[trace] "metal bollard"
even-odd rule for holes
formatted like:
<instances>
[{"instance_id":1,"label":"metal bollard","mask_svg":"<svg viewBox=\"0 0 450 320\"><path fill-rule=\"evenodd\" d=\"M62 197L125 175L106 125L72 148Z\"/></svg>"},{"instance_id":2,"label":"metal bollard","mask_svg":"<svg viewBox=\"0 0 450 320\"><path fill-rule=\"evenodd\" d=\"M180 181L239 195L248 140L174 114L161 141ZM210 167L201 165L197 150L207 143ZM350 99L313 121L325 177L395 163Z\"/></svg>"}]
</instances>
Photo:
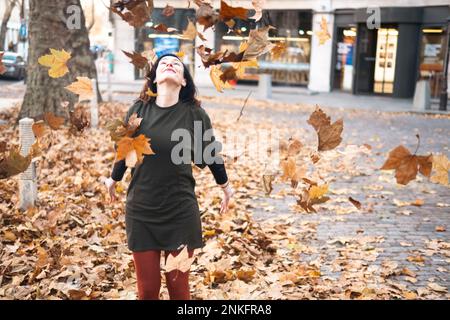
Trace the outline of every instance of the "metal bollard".
<instances>
[{"instance_id":1,"label":"metal bollard","mask_svg":"<svg viewBox=\"0 0 450 320\"><path fill-rule=\"evenodd\" d=\"M19 174L19 206L21 210L27 210L30 206L34 207L37 199L37 185L36 166L33 160L24 172ZM22 156L26 156L29 152L32 145L35 141L35 137L32 130L32 126L35 120L31 118L24 118L19 121L19 126L20 142L21 146L20 153Z\"/></svg>"},{"instance_id":2,"label":"metal bollard","mask_svg":"<svg viewBox=\"0 0 450 320\"><path fill-rule=\"evenodd\" d=\"M98 128L98 105L96 85L97 82L96 79L92 79L92 80L93 96L91 100L91 106L90 110L91 116L91 128Z\"/></svg>"}]
</instances>

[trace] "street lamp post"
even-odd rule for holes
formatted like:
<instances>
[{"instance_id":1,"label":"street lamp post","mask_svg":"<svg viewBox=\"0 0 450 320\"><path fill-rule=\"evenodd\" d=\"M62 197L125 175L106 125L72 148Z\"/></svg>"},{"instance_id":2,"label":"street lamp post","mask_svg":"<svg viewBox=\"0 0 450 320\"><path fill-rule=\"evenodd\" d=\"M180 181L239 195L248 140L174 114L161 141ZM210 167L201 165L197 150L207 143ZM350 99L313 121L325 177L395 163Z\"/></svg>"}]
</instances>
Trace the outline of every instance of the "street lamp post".
<instances>
[{"instance_id":1,"label":"street lamp post","mask_svg":"<svg viewBox=\"0 0 450 320\"><path fill-rule=\"evenodd\" d=\"M445 47L444 47L446 51L445 50L444 69L444 73L442 89L440 97L440 103L439 110L443 111L447 110L448 96L447 89L448 91L448 69L450 50L450 15L447 19L447 21Z\"/></svg>"}]
</instances>

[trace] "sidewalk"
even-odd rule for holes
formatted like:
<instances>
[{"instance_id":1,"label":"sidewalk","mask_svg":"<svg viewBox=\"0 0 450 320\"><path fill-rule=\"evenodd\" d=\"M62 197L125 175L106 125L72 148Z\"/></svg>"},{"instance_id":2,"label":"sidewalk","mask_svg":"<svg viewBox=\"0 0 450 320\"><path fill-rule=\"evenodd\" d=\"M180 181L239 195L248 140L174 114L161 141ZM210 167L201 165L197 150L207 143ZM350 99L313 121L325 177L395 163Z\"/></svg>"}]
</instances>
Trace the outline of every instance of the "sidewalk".
<instances>
[{"instance_id":1,"label":"sidewalk","mask_svg":"<svg viewBox=\"0 0 450 320\"><path fill-rule=\"evenodd\" d=\"M359 109L386 112L402 112L450 114L450 110L446 111L438 111L438 104L433 104L430 110L413 110L413 99L402 99L382 96L366 95L356 95L346 92L335 91L324 93L312 92L306 88L296 87L280 87L274 86L272 89L271 99L263 99L270 102L280 102L298 104L305 104L312 105L317 104L323 107L350 109ZM198 87L199 95L203 96L228 98L228 97L245 99L251 90L251 98L258 99L258 85L239 84L233 89L226 90L222 93L218 92L214 87ZM115 93L123 93L138 94L142 88L143 84L143 79L138 81L118 83L116 82L112 84L112 91ZM107 86L105 81L100 81L99 84L101 90L106 92Z\"/></svg>"},{"instance_id":2,"label":"sidewalk","mask_svg":"<svg viewBox=\"0 0 450 320\"><path fill-rule=\"evenodd\" d=\"M263 98L266 101L275 103L280 102L296 104L317 105L325 107L344 109L355 109L371 111L388 112L409 112L423 114L450 114L450 102L448 111L438 111L439 106L436 103L432 105L432 110L413 110L413 99L400 99L383 96L365 95L355 95L345 92L335 91L324 93L312 92L306 88L298 87L280 87L276 86L272 88L272 94L269 99ZM200 96L227 98L240 98L245 99L251 91L250 99L260 99L257 85L238 84L234 89L225 90L222 94L213 87L198 87L198 92ZM143 80L137 80L129 82L112 82L111 87L113 100L125 102L130 102L136 98L142 89L143 84ZM4 86L0 84L0 112L5 109L22 100L25 89L23 82ZM99 85L103 98L106 99L107 82L105 78L100 78ZM17 92L13 95L9 94L2 94L5 89L7 92L9 87L15 90L22 88L21 92Z\"/></svg>"}]
</instances>

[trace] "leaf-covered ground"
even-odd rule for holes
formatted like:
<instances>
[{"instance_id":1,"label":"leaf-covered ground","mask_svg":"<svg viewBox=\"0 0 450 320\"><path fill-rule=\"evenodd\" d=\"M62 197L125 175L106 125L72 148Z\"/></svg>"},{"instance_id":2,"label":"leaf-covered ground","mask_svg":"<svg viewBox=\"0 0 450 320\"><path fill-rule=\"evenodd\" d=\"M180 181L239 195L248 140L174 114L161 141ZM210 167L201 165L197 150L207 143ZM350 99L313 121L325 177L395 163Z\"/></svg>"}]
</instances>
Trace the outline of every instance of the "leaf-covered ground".
<instances>
[{"instance_id":1,"label":"leaf-covered ground","mask_svg":"<svg viewBox=\"0 0 450 320\"><path fill-rule=\"evenodd\" d=\"M249 101L240 120L236 122L243 103L242 99L226 100L230 105L225 106L222 99L205 99L204 101L217 132L231 130L252 141L259 129L278 129L285 142L293 136L303 143L302 151L296 159L310 179L329 184L329 201L315 206L317 213L308 213L295 203L305 186L301 181L294 189L289 181L283 181L281 167L268 166L265 157L257 159L227 152L232 141L224 141L228 175L236 191L230 210L224 215L219 215L221 192L208 169L194 170L206 244L191 267L191 294L196 299L448 299L450 250L448 238L450 203L448 187L437 185L420 176L406 186L397 186L392 172L378 171L391 148L403 143L414 151L416 133L420 133L422 140L421 153L440 152L448 155L449 119L331 110L327 112L333 120L344 116L343 141L336 150L321 152L316 164L306 159L317 147L317 135L306 121L314 108L310 106L288 105ZM131 255L126 246L124 223L124 203L130 170L119 187L120 201L111 205L101 178L109 175L114 158L113 145L104 124L115 117L122 118L129 106L124 104L111 103L100 105L100 129L88 131L77 137L68 135L66 130L52 131L52 144L37 163L39 200L36 207L25 212L18 211L18 177L0 181L0 299L136 299L135 276ZM18 144L18 129L8 124L0 127L1 138L13 144ZM274 175L273 190L267 197L261 180L264 173ZM16 107L12 112L2 114L1 118L13 123L18 111ZM347 197L361 201L361 208L357 209ZM168 299L163 277L162 298Z\"/></svg>"}]
</instances>

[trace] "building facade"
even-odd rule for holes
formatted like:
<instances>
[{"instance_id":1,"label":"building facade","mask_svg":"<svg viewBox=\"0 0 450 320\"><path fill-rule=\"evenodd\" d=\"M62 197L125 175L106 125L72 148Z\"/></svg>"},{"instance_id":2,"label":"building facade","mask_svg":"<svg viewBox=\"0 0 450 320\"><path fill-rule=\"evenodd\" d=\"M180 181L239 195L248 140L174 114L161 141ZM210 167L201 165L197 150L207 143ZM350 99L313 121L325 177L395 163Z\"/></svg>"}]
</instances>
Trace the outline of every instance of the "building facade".
<instances>
[{"instance_id":1,"label":"building facade","mask_svg":"<svg viewBox=\"0 0 450 320\"><path fill-rule=\"evenodd\" d=\"M418 79L429 78L432 96L437 97L443 85L445 56L448 50L447 33L448 19L450 15L450 0L267 0L259 26L271 24L278 29L269 32L269 39L286 41L287 47L285 54L275 58L269 53L259 57L259 69L247 69L242 81L257 81L259 73L270 73L274 85L285 85L304 86L313 91L326 92L333 90L347 91L356 94L385 95L402 98L412 98ZM194 19L195 13L194 8L187 8L185 0L155 1L155 10L151 20L143 27L135 30L117 16L113 16L113 40L116 80L129 81L143 78L143 74L131 68L127 58L120 50L144 52L153 48L158 52L183 50L185 62L194 74L198 86L212 86L208 71L203 66L199 57L195 52L195 47L202 44L215 50L237 51L240 43L255 26L255 22L237 20L235 28L240 29L240 35L228 34L225 24L217 24L215 30L209 29L203 33L207 42L202 41L197 37L195 41L185 41L174 35L157 33L150 26L163 22L182 31L187 25L188 19ZM319 31L322 18L326 19L331 39L321 45L315 33ZM162 17L162 9L169 3L177 9L175 15L169 18ZM251 8L250 1L234 0L228 4ZM217 10L221 3L217 0L211 2Z\"/></svg>"}]
</instances>

